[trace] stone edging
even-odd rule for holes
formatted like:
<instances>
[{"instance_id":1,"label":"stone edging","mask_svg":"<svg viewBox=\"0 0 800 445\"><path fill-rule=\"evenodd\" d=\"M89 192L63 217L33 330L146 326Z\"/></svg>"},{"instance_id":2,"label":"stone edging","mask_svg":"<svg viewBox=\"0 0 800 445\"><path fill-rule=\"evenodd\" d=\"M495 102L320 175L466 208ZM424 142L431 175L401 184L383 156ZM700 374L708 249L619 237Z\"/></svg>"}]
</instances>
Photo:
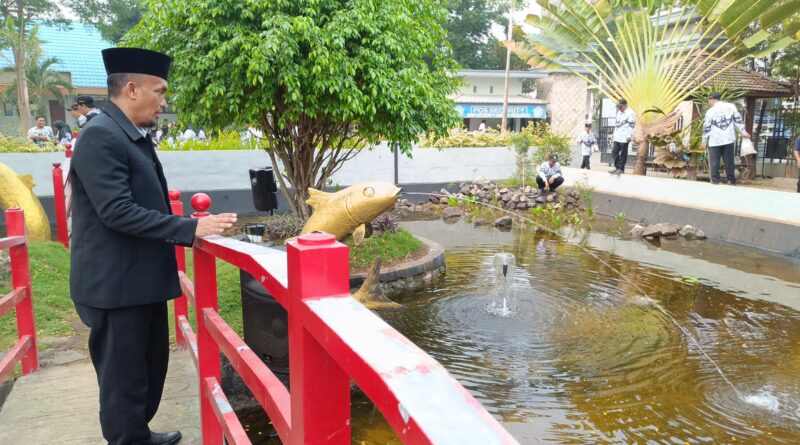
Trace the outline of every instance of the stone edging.
<instances>
[{"instance_id":1,"label":"stone edging","mask_svg":"<svg viewBox=\"0 0 800 445\"><path fill-rule=\"evenodd\" d=\"M423 257L412 261L381 269L380 280L383 284L417 277L433 271L443 271L445 264L445 250L442 245L420 236L414 235L418 240L424 243L428 249L428 253ZM361 285L366 277L367 272L363 272L356 274L352 274L350 278L350 287L357 287Z\"/></svg>"}]
</instances>

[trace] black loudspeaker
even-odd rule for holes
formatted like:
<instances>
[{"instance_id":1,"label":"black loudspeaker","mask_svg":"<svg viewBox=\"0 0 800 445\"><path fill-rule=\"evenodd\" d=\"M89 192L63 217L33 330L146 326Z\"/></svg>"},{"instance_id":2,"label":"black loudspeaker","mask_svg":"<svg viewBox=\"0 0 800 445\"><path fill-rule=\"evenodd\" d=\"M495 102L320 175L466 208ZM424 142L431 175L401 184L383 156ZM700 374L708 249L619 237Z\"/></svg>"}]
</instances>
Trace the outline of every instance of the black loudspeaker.
<instances>
[{"instance_id":1,"label":"black loudspeaker","mask_svg":"<svg viewBox=\"0 0 800 445\"><path fill-rule=\"evenodd\" d=\"M254 353L259 356L272 372L288 386L289 360L288 329L288 316L286 311L264 288L260 283L249 274L244 271L240 271L240 276L242 303L244 340Z\"/></svg>"},{"instance_id":2,"label":"black loudspeaker","mask_svg":"<svg viewBox=\"0 0 800 445\"><path fill-rule=\"evenodd\" d=\"M277 186L275 180L274 173L271 167L264 167L266 168L250 169L249 171L253 200L256 210L261 211L273 211L277 209Z\"/></svg>"}]
</instances>

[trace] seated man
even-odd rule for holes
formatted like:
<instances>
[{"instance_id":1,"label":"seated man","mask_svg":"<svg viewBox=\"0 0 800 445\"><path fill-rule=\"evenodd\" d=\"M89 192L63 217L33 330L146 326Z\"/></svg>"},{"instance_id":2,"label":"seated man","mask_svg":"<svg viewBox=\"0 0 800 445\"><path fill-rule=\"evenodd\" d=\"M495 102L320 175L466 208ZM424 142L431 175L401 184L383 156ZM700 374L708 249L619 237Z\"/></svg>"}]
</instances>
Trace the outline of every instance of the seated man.
<instances>
[{"instance_id":1,"label":"seated man","mask_svg":"<svg viewBox=\"0 0 800 445\"><path fill-rule=\"evenodd\" d=\"M52 141L54 137L52 128L46 125L47 122L45 116L37 116L35 120L36 126L29 129L27 136L30 141L38 145L43 145L48 142Z\"/></svg>"},{"instance_id":2,"label":"seated man","mask_svg":"<svg viewBox=\"0 0 800 445\"><path fill-rule=\"evenodd\" d=\"M536 178L537 185L540 190L548 190L555 191L564 181L560 165L557 161L557 157L555 154L549 153L547 158L548 160L541 164L538 175Z\"/></svg>"}]
</instances>

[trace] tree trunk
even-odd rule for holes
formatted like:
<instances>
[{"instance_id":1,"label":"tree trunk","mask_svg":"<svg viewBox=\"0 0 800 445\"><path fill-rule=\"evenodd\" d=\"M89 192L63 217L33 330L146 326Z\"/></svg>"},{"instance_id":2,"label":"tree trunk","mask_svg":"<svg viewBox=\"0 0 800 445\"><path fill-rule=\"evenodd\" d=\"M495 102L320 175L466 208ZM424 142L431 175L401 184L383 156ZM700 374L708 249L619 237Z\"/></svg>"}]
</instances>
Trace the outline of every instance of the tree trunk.
<instances>
[{"instance_id":1,"label":"tree trunk","mask_svg":"<svg viewBox=\"0 0 800 445\"><path fill-rule=\"evenodd\" d=\"M687 166L687 180L694 181L698 180L697 179L697 170L698 170L696 166Z\"/></svg>"},{"instance_id":2,"label":"tree trunk","mask_svg":"<svg viewBox=\"0 0 800 445\"><path fill-rule=\"evenodd\" d=\"M646 160L648 152L649 142L646 138L639 141L637 145L637 156L636 161L634 167L633 174L638 175L646 175Z\"/></svg>"},{"instance_id":3,"label":"tree trunk","mask_svg":"<svg viewBox=\"0 0 800 445\"><path fill-rule=\"evenodd\" d=\"M29 128L31 127L31 114L27 81L25 74L25 33L24 10L24 0L17 0L18 26L18 32L16 45L12 45L12 49L14 58L16 79L17 83L17 93L18 109L20 116L20 136L25 137Z\"/></svg>"}]
</instances>

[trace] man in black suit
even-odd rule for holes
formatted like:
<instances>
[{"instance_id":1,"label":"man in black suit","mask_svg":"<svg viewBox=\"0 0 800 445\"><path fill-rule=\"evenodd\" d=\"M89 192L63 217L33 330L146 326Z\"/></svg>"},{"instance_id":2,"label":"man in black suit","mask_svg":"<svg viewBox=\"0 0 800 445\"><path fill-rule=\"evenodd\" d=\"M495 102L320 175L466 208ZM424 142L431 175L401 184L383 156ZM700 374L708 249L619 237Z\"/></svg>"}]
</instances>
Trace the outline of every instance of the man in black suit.
<instances>
[{"instance_id":1,"label":"man in black suit","mask_svg":"<svg viewBox=\"0 0 800 445\"><path fill-rule=\"evenodd\" d=\"M174 244L191 246L195 238L221 233L236 222L236 214L222 214L196 220L171 215L166 181L152 142L144 129L154 126L166 106L167 78L171 59L163 54L135 48L113 48L102 51L108 78L109 99L101 113L84 127L71 166L73 214L70 290L79 316L90 329L89 350L97 375L100 392L100 422L104 438L112 445L163 445L177 443L181 438L180 432L156 433L150 431L148 424L156 412L162 395L169 355L167 301L180 295Z\"/></svg>"}]
</instances>

